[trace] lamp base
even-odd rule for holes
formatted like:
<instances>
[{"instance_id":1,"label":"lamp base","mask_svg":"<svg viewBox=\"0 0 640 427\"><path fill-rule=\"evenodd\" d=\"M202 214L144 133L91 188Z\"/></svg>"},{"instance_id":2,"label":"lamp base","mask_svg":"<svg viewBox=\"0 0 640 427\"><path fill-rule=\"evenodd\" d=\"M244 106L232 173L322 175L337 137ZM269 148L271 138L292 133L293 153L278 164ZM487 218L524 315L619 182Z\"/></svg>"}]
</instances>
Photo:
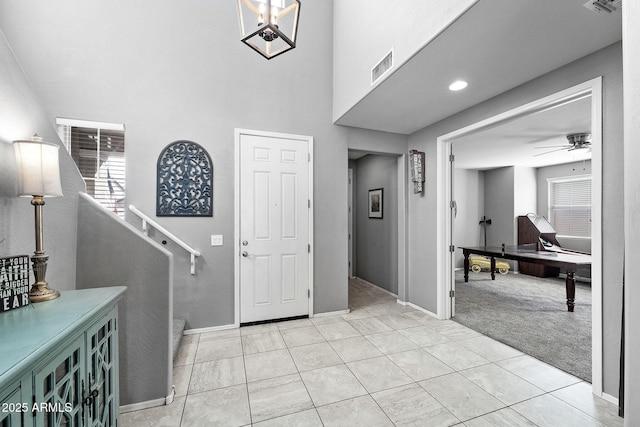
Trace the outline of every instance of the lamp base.
<instances>
[{"instance_id":1,"label":"lamp base","mask_svg":"<svg viewBox=\"0 0 640 427\"><path fill-rule=\"evenodd\" d=\"M29 293L29 299L31 303L35 303L40 302L52 300L57 298L60 296L60 292L56 290L52 289L45 285L33 284L31 289Z\"/></svg>"}]
</instances>

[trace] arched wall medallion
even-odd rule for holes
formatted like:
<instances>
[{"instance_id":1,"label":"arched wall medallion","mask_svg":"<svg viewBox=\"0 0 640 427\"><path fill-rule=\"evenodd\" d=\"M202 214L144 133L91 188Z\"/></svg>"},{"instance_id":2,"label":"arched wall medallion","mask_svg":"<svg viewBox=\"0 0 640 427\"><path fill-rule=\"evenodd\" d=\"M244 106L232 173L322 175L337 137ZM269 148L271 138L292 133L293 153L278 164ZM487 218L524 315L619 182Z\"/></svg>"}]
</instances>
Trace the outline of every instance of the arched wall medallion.
<instances>
[{"instance_id":1,"label":"arched wall medallion","mask_svg":"<svg viewBox=\"0 0 640 427\"><path fill-rule=\"evenodd\" d=\"M213 182L213 168L210 156L203 147L193 141L180 140L169 144L160 154L157 164L157 201L156 216L212 216Z\"/></svg>"}]
</instances>

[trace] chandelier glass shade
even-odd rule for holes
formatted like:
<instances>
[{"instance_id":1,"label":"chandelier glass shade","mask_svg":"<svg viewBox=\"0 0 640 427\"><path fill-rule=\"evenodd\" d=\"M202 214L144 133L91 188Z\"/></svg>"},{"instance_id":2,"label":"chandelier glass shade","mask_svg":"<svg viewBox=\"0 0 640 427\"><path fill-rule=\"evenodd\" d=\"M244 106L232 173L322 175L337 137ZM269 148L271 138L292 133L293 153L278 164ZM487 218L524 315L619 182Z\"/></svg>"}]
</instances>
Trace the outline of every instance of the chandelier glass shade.
<instances>
[{"instance_id":1,"label":"chandelier glass shade","mask_svg":"<svg viewBox=\"0 0 640 427\"><path fill-rule=\"evenodd\" d=\"M241 32L241 41L253 49L267 59L271 59L296 47L296 43L300 5L300 0L238 0L238 8Z\"/></svg>"}]
</instances>

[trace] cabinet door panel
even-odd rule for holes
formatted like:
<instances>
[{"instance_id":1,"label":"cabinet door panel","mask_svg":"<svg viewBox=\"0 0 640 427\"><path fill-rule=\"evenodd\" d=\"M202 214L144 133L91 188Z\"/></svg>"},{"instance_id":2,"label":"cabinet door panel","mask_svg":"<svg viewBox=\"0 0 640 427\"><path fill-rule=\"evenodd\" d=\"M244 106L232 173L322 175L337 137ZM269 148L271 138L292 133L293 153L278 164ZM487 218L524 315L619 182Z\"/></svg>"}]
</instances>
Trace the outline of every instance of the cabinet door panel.
<instances>
[{"instance_id":1,"label":"cabinet door panel","mask_svg":"<svg viewBox=\"0 0 640 427\"><path fill-rule=\"evenodd\" d=\"M34 404L36 425L49 427L72 426L82 427L82 387L85 376L84 345L84 337L80 336L61 352L48 364L33 375L35 400Z\"/></svg>"},{"instance_id":2,"label":"cabinet door panel","mask_svg":"<svg viewBox=\"0 0 640 427\"><path fill-rule=\"evenodd\" d=\"M88 406L89 426L94 427L102 426L107 427L115 425L118 417L118 398L119 394L118 385L118 348L117 309L113 309L110 314L87 331L87 366L90 384L88 393L93 393L93 398Z\"/></svg>"},{"instance_id":3,"label":"cabinet door panel","mask_svg":"<svg viewBox=\"0 0 640 427\"><path fill-rule=\"evenodd\" d=\"M21 392L19 388L5 398L0 399L0 403L2 406L2 410L0 413L0 427L17 427L23 425L22 419L23 413L31 409L28 408L28 404L21 401Z\"/></svg>"}]
</instances>

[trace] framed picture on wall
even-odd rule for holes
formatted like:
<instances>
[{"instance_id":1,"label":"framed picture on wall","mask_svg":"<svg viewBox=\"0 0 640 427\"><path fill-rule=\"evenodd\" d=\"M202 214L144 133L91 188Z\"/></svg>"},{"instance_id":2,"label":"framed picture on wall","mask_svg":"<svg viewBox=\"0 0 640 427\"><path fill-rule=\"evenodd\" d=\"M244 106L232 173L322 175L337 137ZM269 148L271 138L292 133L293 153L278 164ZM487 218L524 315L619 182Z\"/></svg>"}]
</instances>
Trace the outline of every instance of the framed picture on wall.
<instances>
[{"instance_id":1,"label":"framed picture on wall","mask_svg":"<svg viewBox=\"0 0 640 427\"><path fill-rule=\"evenodd\" d=\"M369 190L368 195L368 218L383 219L383 188Z\"/></svg>"}]
</instances>

